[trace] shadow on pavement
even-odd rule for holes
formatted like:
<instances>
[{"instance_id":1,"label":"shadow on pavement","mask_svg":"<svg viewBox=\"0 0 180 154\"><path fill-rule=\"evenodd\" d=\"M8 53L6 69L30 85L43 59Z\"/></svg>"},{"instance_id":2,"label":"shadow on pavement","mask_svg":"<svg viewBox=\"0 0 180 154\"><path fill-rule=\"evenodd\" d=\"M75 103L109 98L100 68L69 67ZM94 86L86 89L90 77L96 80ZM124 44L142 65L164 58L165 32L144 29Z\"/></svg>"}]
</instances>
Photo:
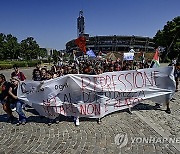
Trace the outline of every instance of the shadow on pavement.
<instances>
[{"instance_id":1,"label":"shadow on pavement","mask_svg":"<svg viewBox=\"0 0 180 154\"><path fill-rule=\"evenodd\" d=\"M47 124L49 122L49 118L42 116L40 116L38 112L33 108L29 107L26 107L26 112L28 112L34 114L28 117L27 118L27 123L32 123L30 122L39 123L43 123ZM138 104L132 108L132 111L145 110L156 110L165 111L161 109L154 105L139 103L140 104ZM60 122L64 121L69 122L74 122L73 118L75 117L71 116L67 116L59 115L59 117L57 117L59 121ZM104 117L100 118L102 119L106 117L106 116L118 114L125 112L130 114L132 113L128 110L130 109L126 109L118 111L117 111L104 116ZM80 120L81 121L96 122L97 120L97 118L93 118L81 117ZM0 122L7 122L8 117L7 114L2 114L4 115L0 115Z\"/></svg>"},{"instance_id":2,"label":"shadow on pavement","mask_svg":"<svg viewBox=\"0 0 180 154\"><path fill-rule=\"evenodd\" d=\"M7 114L4 114L0 115L0 122L7 122L8 118Z\"/></svg>"},{"instance_id":3,"label":"shadow on pavement","mask_svg":"<svg viewBox=\"0 0 180 154\"><path fill-rule=\"evenodd\" d=\"M141 110L158 110L165 111L161 109L159 105L159 107L154 105L146 104L140 103L138 104L132 108L132 111Z\"/></svg>"}]
</instances>

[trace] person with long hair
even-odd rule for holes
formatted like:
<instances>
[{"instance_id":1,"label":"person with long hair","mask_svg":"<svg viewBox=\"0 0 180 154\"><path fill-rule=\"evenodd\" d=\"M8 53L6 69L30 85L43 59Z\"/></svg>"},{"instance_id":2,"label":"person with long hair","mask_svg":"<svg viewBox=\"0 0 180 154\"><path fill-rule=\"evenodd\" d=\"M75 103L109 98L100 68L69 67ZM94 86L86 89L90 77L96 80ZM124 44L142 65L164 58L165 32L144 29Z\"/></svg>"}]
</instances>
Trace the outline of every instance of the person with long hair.
<instances>
[{"instance_id":1,"label":"person with long hair","mask_svg":"<svg viewBox=\"0 0 180 154\"><path fill-rule=\"evenodd\" d=\"M16 118L12 115L12 111L10 107L10 103L8 101L8 92L10 87L10 83L6 81L6 79L4 75L2 74L0 74L0 103L2 104L3 108L3 110L7 113L8 117L8 120L7 121L12 123L15 119Z\"/></svg>"},{"instance_id":2,"label":"person with long hair","mask_svg":"<svg viewBox=\"0 0 180 154\"><path fill-rule=\"evenodd\" d=\"M23 124L23 126L26 122L26 117L22 109L22 105L25 104L20 100L18 99L17 94L17 90L20 80L16 77L12 77L11 80L12 85L10 87L8 92L9 94L9 103L10 101L12 106L13 104L16 108L16 112L17 112L19 116L19 120L17 124L18 125Z\"/></svg>"}]
</instances>

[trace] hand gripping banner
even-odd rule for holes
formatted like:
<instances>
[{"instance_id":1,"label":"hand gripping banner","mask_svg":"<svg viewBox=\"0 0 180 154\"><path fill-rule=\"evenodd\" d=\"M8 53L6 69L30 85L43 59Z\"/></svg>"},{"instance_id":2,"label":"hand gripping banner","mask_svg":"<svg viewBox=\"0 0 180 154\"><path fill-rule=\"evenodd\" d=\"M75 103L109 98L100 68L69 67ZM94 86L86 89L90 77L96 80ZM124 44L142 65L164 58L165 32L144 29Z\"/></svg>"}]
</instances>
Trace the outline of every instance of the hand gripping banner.
<instances>
[{"instance_id":1,"label":"hand gripping banner","mask_svg":"<svg viewBox=\"0 0 180 154\"><path fill-rule=\"evenodd\" d=\"M106 115L116 111L121 110L132 107L146 99L150 99L159 103L164 103L170 99L175 90L174 71L173 67L162 67L160 68L154 68L135 70L126 71L108 72L102 74L96 75L75 74L71 74L63 76L58 78L45 81L42 82L38 81L29 81L21 82L18 88L18 98L22 100L26 103L31 106L39 112L39 114L53 119L60 114L67 116L75 116L93 118L100 118Z\"/></svg>"}]
</instances>

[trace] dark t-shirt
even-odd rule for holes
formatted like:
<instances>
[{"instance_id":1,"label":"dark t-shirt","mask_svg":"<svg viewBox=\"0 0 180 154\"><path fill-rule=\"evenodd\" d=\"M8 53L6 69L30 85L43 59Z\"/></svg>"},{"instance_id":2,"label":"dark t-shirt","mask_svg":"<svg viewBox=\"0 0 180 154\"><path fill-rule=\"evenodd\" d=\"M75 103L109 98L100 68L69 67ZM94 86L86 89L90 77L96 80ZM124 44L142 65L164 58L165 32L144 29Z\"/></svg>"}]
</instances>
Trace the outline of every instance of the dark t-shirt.
<instances>
[{"instance_id":1,"label":"dark t-shirt","mask_svg":"<svg viewBox=\"0 0 180 154\"><path fill-rule=\"evenodd\" d=\"M15 100L10 94L8 97L8 101L10 104L14 104L16 102L16 98ZM10 85L10 87L12 88L12 92L16 97L17 95L17 86L15 87L14 85Z\"/></svg>"},{"instance_id":2,"label":"dark t-shirt","mask_svg":"<svg viewBox=\"0 0 180 154\"><path fill-rule=\"evenodd\" d=\"M176 68L175 67L174 74L175 78L177 78L177 80L180 76L180 70L179 70Z\"/></svg>"},{"instance_id":3,"label":"dark t-shirt","mask_svg":"<svg viewBox=\"0 0 180 154\"><path fill-rule=\"evenodd\" d=\"M5 97L8 96L8 93L11 83L6 81L7 82L3 82L5 83L0 87L0 99L1 101L4 100Z\"/></svg>"}]
</instances>

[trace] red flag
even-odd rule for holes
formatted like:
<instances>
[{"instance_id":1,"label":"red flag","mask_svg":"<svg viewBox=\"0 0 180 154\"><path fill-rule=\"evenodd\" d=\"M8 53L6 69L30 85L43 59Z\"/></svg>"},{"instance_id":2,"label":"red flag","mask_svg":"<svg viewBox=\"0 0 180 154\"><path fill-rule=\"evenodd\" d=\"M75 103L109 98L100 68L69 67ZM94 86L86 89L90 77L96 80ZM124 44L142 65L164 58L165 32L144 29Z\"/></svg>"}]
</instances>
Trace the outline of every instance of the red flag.
<instances>
[{"instance_id":1,"label":"red flag","mask_svg":"<svg viewBox=\"0 0 180 154\"><path fill-rule=\"evenodd\" d=\"M80 48L80 50L84 52L85 55L86 53L86 38L82 36L81 36L75 40L75 44Z\"/></svg>"},{"instance_id":2,"label":"red flag","mask_svg":"<svg viewBox=\"0 0 180 154\"><path fill-rule=\"evenodd\" d=\"M155 60L159 62L159 52L157 48L156 51L154 55L153 60Z\"/></svg>"}]
</instances>

